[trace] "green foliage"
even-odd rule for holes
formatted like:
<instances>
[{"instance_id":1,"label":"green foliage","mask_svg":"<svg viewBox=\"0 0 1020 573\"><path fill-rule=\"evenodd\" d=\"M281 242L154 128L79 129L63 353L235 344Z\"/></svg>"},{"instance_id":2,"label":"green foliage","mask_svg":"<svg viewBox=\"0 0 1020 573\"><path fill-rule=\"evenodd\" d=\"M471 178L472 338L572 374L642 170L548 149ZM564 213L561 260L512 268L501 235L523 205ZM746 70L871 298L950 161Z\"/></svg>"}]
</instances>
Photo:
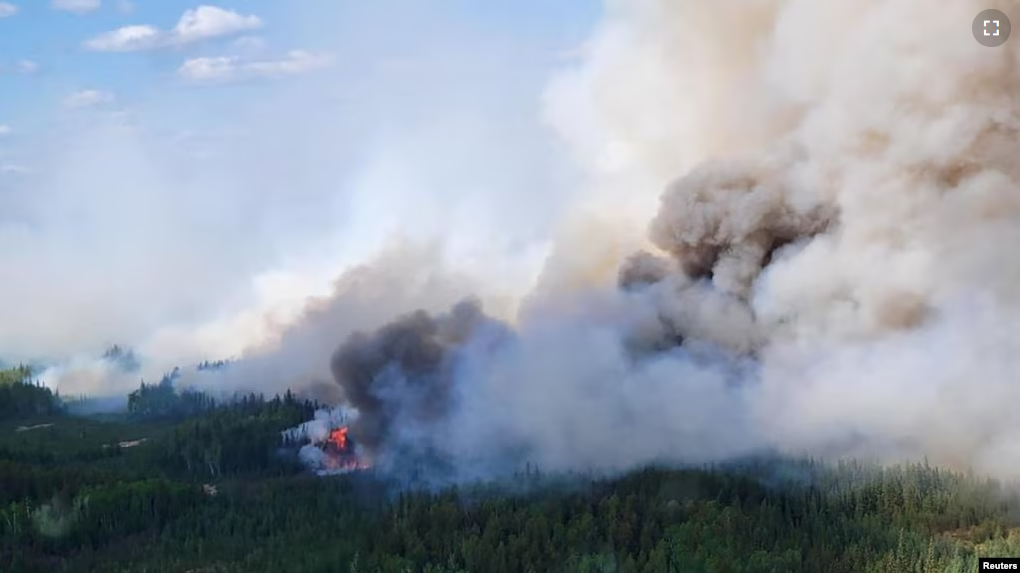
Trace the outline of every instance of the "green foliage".
<instances>
[{"instance_id":1,"label":"green foliage","mask_svg":"<svg viewBox=\"0 0 1020 573\"><path fill-rule=\"evenodd\" d=\"M55 395L51 390L31 380L32 372L28 366L21 366L15 368L0 370L0 421L7 420L23 419L54 414L61 410L59 396Z\"/></svg>"},{"instance_id":2,"label":"green foliage","mask_svg":"<svg viewBox=\"0 0 1020 573\"><path fill-rule=\"evenodd\" d=\"M178 374L177 369L163 378L158 384L147 384L143 381L138 389L130 393L128 397L128 413L137 419L148 419L171 418L179 419L200 414L216 408L216 402L210 395L191 389L178 390L173 383Z\"/></svg>"},{"instance_id":3,"label":"green foliage","mask_svg":"<svg viewBox=\"0 0 1020 573\"><path fill-rule=\"evenodd\" d=\"M817 572L868 573L959 572L976 570L976 555L1013 556L1020 554L1020 500L998 483L921 464L886 468L849 461L833 467L810 461L761 461L723 468L641 470L611 480L580 476L543 476L532 468L511 482L434 493L394 492L369 472L324 480L307 474L281 452L280 432L310 418L317 405L283 397L242 396L182 420L142 421L138 417L98 420L58 415L0 426L0 572L248 572L464 573L471 572L642 573Z\"/></svg>"},{"instance_id":4,"label":"green foliage","mask_svg":"<svg viewBox=\"0 0 1020 573\"><path fill-rule=\"evenodd\" d=\"M218 480L215 496L190 479L147 478L58 487L57 492L36 501L9 502L0 511L0 565L3 571L43 571L60 561L59 571L208 571L513 572L523 571L592 572L921 572L974 570L975 554L1017 555L1020 537L1010 530L1018 503L992 483L918 464L889 469L850 464L834 469L808 463L811 484L767 484L760 479L767 468L734 470L643 470L618 479L592 481L569 488L540 486L527 493L500 495L495 490L404 494L393 498L367 474L320 480L306 475ZM192 421L176 429L214 426L240 414L240 409L221 419ZM268 400L254 417L272 418L269 412L282 408ZM169 447L156 441L149 449Z\"/></svg>"},{"instance_id":5,"label":"green foliage","mask_svg":"<svg viewBox=\"0 0 1020 573\"><path fill-rule=\"evenodd\" d=\"M294 461L288 462L280 453L281 432L308 420L313 415L316 404L299 402L288 392L285 396L267 400L259 395L244 396L201 417L186 420L161 440L157 448L152 449L154 463L167 472L176 475L207 479L250 474L282 474L293 473L298 469Z\"/></svg>"}]
</instances>

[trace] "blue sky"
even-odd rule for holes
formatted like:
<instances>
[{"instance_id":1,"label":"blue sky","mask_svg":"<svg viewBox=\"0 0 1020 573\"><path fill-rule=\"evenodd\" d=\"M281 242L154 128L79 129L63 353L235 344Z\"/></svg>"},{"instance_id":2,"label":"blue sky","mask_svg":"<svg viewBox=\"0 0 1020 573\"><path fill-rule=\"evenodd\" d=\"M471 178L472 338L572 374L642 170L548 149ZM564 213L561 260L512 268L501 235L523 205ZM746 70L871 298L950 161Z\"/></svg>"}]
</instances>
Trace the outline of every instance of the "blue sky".
<instances>
[{"instance_id":1,"label":"blue sky","mask_svg":"<svg viewBox=\"0 0 1020 573\"><path fill-rule=\"evenodd\" d=\"M239 17L258 18L257 26L224 25L210 32L210 38L176 45L125 52L98 51L87 47L88 42L106 33L131 26L151 26L165 32L172 29L186 12L202 4L173 0L147 1L105 0L23 0L4 4L17 7L14 15L0 19L0 122L10 126L13 117L33 126L44 125L54 109L76 91L93 90L109 93L126 104L140 106L158 99L174 97L178 108L194 109L209 105L215 114L215 101L238 97L237 89L204 90L196 97L194 84L181 78L181 65L188 60L238 56L254 63L285 62L289 51L300 50L332 60L329 66L357 77L364 75L383 60L422 56L465 56L473 51L483 55L490 50L514 54L522 73L534 72L549 64L557 51L581 40L594 21L597 7L593 0L494 2L481 3L464 0L441 0L425 3L402 0L367 2L343 0L303 0L296 2L245 0L219 5L205 5ZM246 92L251 98L270 87L264 82ZM62 2L84 7L72 11L56 8ZM308 65L309 75L317 67ZM293 76L306 75L296 70Z\"/></svg>"},{"instance_id":2,"label":"blue sky","mask_svg":"<svg viewBox=\"0 0 1020 573\"><path fill-rule=\"evenodd\" d=\"M111 342L139 345L289 298L318 294L348 265L369 257L394 237L442 242L452 257L470 261L533 260L571 194L573 175L559 143L543 121L543 94L550 79L571 64L570 56L590 34L603 9L597 0L432 1L404 0L247 0L205 5L179 1L9 0L0 7L0 103L0 275L0 358L13 359L91 352ZM287 285L267 293L267 276Z\"/></svg>"}]
</instances>

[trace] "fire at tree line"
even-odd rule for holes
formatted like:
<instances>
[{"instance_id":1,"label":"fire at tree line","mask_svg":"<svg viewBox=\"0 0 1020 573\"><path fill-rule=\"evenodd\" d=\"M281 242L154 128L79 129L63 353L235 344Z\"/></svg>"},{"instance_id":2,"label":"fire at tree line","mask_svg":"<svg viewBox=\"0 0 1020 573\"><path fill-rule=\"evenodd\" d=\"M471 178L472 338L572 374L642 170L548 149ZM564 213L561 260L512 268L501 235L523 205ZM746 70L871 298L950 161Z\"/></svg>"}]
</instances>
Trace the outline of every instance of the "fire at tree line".
<instances>
[{"instance_id":1,"label":"fire at tree line","mask_svg":"<svg viewBox=\"0 0 1020 573\"><path fill-rule=\"evenodd\" d=\"M325 478L310 474L280 433L309 419L320 405L288 393L270 399L256 394L219 402L200 392L175 390L169 380L133 391L126 414L86 416L69 412L69 403L32 380L29 368L3 370L0 386L0 572L211 572L633 572L960 572L977 570L977 556L1020 556L1020 499L1009 487L994 481L919 464L887 468L852 462L831 465L808 460L755 459L724 466L693 468L648 467L620 476L548 475L531 465L510 479L457 488L418 490L341 456L350 450L346 428L334 428L322 448L353 470Z\"/></svg>"}]
</instances>

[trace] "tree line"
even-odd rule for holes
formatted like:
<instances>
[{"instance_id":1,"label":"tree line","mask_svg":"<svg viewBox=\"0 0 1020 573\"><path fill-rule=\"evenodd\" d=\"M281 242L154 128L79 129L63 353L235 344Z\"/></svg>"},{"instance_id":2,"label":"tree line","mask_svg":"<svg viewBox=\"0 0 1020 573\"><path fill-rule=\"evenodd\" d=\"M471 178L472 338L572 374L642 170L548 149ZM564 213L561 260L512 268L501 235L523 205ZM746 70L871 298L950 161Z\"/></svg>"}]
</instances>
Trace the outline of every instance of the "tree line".
<instances>
[{"instance_id":1,"label":"tree line","mask_svg":"<svg viewBox=\"0 0 1020 573\"><path fill-rule=\"evenodd\" d=\"M531 467L507 480L439 491L398 489L371 471L325 479L307 474L279 433L311 418L318 405L287 393L281 396L241 395L225 401L186 398L163 383L139 388L134 409L117 420L83 418L45 409L46 417L31 419L39 404L60 403L23 370L0 377L5 388L17 387L19 424L50 423L33 431L0 431L0 572L175 572L512 573L525 572L600 573L745 573L756 572L918 573L975 571L977 555L1020 556L1020 500L1011 488L994 481L921 463L889 467L853 462L833 464L767 458L724 467L644 468L620 476L546 475Z\"/></svg>"}]
</instances>

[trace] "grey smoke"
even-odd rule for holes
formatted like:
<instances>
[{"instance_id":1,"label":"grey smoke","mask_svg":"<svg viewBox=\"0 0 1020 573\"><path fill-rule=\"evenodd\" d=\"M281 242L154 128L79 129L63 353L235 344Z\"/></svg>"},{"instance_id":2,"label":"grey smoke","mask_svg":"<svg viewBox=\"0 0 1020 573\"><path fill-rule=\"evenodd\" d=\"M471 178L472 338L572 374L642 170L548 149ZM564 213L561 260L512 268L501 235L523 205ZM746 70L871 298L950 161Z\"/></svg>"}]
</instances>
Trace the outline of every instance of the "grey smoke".
<instances>
[{"instance_id":1,"label":"grey smoke","mask_svg":"<svg viewBox=\"0 0 1020 573\"><path fill-rule=\"evenodd\" d=\"M428 448L468 477L527 459L550 469L621 469L655 460L713 462L769 448L828 457L852 455L894 460L921 458L1011 478L1020 477L1015 453L1020 431L1009 408L1020 400L1020 345L1013 329L1020 316L1020 264L1010 250L1020 237L1020 108L1014 95L1020 84L1020 43L989 50L970 37L969 21L987 5L963 0L933 10L921 0L872 0L845 5L801 0L695 2L653 0L618 4L590 44L582 66L556 83L549 97L559 126L593 168L593 197L568 220L535 290L497 343L436 335L445 315L415 315L340 344L343 367L333 371L346 396L379 415L362 432L381 449ZM644 239L626 223L638 213L649 223ZM1015 1L993 6L1020 18ZM394 316L415 310L391 306Z\"/></svg>"},{"instance_id":2,"label":"grey smoke","mask_svg":"<svg viewBox=\"0 0 1020 573\"><path fill-rule=\"evenodd\" d=\"M341 407L322 409L316 411L312 420L303 423L296 427L284 431L282 436L285 442L292 443L308 442L313 445L322 443L328 438L332 430L348 424L357 418L357 412Z\"/></svg>"},{"instance_id":3,"label":"grey smoke","mask_svg":"<svg viewBox=\"0 0 1020 573\"><path fill-rule=\"evenodd\" d=\"M377 448L390 439L394 423L428 425L449 415L450 402L457 373L452 356L471 339L487 320L477 302L469 300L456 305L446 314L433 316L423 311L415 312L388 324L371 334L356 332L348 338L332 356L331 369L334 377L342 388L345 401L360 413L351 430L359 442L369 448Z\"/></svg>"}]
</instances>

